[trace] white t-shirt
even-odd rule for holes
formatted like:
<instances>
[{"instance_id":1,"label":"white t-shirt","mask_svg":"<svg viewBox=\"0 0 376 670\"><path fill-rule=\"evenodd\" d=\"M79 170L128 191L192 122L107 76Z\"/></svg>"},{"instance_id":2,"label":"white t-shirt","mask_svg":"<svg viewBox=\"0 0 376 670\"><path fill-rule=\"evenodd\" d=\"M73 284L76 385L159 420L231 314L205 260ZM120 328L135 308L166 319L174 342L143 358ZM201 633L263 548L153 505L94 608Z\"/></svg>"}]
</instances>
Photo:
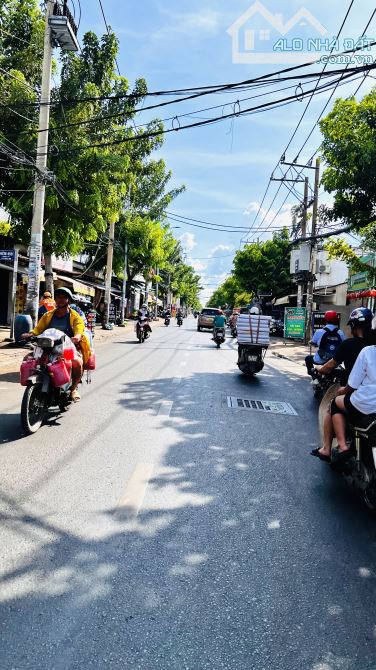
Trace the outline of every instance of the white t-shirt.
<instances>
[{"instance_id":1,"label":"white t-shirt","mask_svg":"<svg viewBox=\"0 0 376 670\"><path fill-rule=\"evenodd\" d=\"M360 353L353 368L348 381L348 385L355 389L351 396L351 402L354 407L364 414L369 414L376 413L376 346L367 346Z\"/></svg>"}]
</instances>

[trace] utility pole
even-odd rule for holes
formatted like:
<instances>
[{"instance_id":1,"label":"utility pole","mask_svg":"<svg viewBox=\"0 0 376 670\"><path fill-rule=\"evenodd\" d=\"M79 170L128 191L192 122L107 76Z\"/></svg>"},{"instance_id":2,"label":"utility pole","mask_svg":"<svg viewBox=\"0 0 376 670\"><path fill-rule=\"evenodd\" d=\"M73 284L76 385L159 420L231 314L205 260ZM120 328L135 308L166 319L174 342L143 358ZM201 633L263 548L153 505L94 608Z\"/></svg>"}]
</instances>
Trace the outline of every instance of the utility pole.
<instances>
[{"instance_id":1,"label":"utility pole","mask_svg":"<svg viewBox=\"0 0 376 670\"><path fill-rule=\"evenodd\" d=\"M311 326L313 306L314 279L316 268L317 244L317 240L313 239L312 243L310 259L310 272L307 287L306 321L306 344L311 340ZM317 159L315 169L314 201L313 202L312 227L312 231L311 236L314 238L317 233L318 209L318 202L320 179L320 159Z\"/></svg>"},{"instance_id":2,"label":"utility pole","mask_svg":"<svg viewBox=\"0 0 376 670\"><path fill-rule=\"evenodd\" d=\"M155 318L158 318L158 306L159 288L159 283L157 279L156 281L155 296L156 300L155 311ZM156 269L156 274L158 278L159 269L158 266Z\"/></svg>"},{"instance_id":3,"label":"utility pole","mask_svg":"<svg viewBox=\"0 0 376 670\"><path fill-rule=\"evenodd\" d=\"M107 252L106 272L105 283L105 301L104 318L102 326L105 329L107 329L109 325L109 316L111 300L111 284L112 278L113 256L114 243L115 229L115 222L111 221L109 229L109 238Z\"/></svg>"},{"instance_id":4,"label":"utility pole","mask_svg":"<svg viewBox=\"0 0 376 670\"><path fill-rule=\"evenodd\" d=\"M51 0L46 0L44 44L38 133L37 142L36 171L30 244L29 254L28 280L25 312L30 314L34 325L37 319L42 250L44 216L45 198L46 173L48 150L51 82L52 51L54 46L58 46L64 51L77 51L79 46L76 36L77 28L64 0L63 5Z\"/></svg>"},{"instance_id":5,"label":"utility pole","mask_svg":"<svg viewBox=\"0 0 376 670\"><path fill-rule=\"evenodd\" d=\"M124 250L124 273L122 287L121 315L120 316L120 325L123 326L126 315L126 298L127 278L128 256L128 243L129 242L125 241Z\"/></svg>"},{"instance_id":6,"label":"utility pole","mask_svg":"<svg viewBox=\"0 0 376 670\"><path fill-rule=\"evenodd\" d=\"M26 303L26 313L30 313L34 326L36 322L38 309L42 248L45 196L45 182L44 173L47 165L48 143L49 132L48 131L50 110L51 77L52 55L52 38L49 17L53 14L54 0L46 0L43 65L42 70L41 95L39 114L39 129L37 141L37 149L36 166L37 172L35 181L31 234L29 253L29 261Z\"/></svg>"},{"instance_id":7,"label":"utility pole","mask_svg":"<svg viewBox=\"0 0 376 670\"><path fill-rule=\"evenodd\" d=\"M308 198L309 180L307 176L305 179L304 193L303 210L301 230L301 237L304 239L307 233L307 222ZM303 306L303 295L304 281L298 281L298 285L297 304L298 308Z\"/></svg>"}]
</instances>

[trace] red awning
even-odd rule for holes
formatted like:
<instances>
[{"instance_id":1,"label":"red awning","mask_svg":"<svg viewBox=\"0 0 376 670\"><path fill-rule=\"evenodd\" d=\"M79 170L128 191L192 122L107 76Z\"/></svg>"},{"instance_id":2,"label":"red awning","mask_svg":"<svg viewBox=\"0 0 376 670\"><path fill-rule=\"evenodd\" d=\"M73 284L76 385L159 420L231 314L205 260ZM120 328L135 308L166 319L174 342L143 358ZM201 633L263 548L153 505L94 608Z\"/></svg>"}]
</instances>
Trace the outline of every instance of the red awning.
<instances>
[{"instance_id":1,"label":"red awning","mask_svg":"<svg viewBox=\"0 0 376 670\"><path fill-rule=\"evenodd\" d=\"M350 300L356 300L364 298L372 297L376 297L376 289L369 289L361 291L346 294L347 295L347 299Z\"/></svg>"}]
</instances>

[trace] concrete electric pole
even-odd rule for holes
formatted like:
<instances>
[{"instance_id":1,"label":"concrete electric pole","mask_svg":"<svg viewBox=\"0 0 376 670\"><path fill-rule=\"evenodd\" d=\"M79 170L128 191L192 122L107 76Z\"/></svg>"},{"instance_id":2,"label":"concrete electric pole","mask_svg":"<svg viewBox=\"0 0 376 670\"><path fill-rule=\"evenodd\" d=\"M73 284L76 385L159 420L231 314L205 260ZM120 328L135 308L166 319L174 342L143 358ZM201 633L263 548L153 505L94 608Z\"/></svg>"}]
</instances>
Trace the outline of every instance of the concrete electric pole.
<instances>
[{"instance_id":1,"label":"concrete electric pole","mask_svg":"<svg viewBox=\"0 0 376 670\"><path fill-rule=\"evenodd\" d=\"M127 278L128 256L128 243L126 240L124 247L124 273L122 287L121 315L120 316L120 325L122 326L126 317L126 298Z\"/></svg>"},{"instance_id":2,"label":"concrete electric pole","mask_svg":"<svg viewBox=\"0 0 376 670\"><path fill-rule=\"evenodd\" d=\"M307 287L306 321L306 344L311 340L311 326L313 307L314 280L316 268L317 242L314 238L312 242L310 261L310 272ZM315 237L317 233L318 211L318 202L320 179L320 159L316 159L315 176L314 195L312 221L312 229L311 236Z\"/></svg>"},{"instance_id":3,"label":"concrete electric pole","mask_svg":"<svg viewBox=\"0 0 376 670\"><path fill-rule=\"evenodd\" d=\"M108 328L110 319L111 290L112 273L113 263L114 238L115 234L115 223L114 221L110 223L109 232L109 238L107 252L106 272L105 283L105 303L104 318L102 326L104 329Z\"/></svg>"},{"instance_id":4,"label":"concrete electric pole","mask_svg":"<svg viewBox=\"0 0 376 670\"><path fill-rule=\"evenodd\" d=\"M76 37L77 29L66 5L66 0L62 5L54 0L46 0L45 24L40 106L39 113L39 128L37 140L36 172L30 244L29 249L29 257L28 280L25 312L30 315L34 324L37 318L39 297L39 288L41 267L44 215L47 159L48 155L51 79L52 54L53 46L58 46L64 51L77 51L79 47Z\"/></svg>"},{"instance_id":5,"label":"concrete electric pole","mask_svg":"<svg viewBox=\"0 0 376 670\"><path fill-rule=\"evenodd\" d=\"M307 233L307 225L308 203L308 198L309 180L307 176L305 179L304 193L303 210L302 216L301 237L304 239ZM304 281L298 281L298 285L297 304L298 308L303 306L303 291L305 283Z\"/></svg>"}]
</instances>

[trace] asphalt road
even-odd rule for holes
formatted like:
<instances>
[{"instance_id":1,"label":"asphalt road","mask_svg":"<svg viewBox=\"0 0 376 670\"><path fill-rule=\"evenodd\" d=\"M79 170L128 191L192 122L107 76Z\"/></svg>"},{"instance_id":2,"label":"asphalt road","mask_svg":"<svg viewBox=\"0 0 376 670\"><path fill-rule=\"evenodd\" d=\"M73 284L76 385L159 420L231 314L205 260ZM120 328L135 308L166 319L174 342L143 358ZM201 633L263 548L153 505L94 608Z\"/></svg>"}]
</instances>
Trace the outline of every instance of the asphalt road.
<instances>
[{"instance_id":1,"label":"asphalt road","mask_svg":"<svg viewBox=\"0 0 376 670\"><path fill-rule=\"evenodd\" d=\"M35 436L23 438L18 425L22 388L7 381L0 383L0 670L21 669L55 670L96 668L186 670L376 670L376 523L345 483L308 453L318 440L317 412L303 368L270 356L263 372L250 382L236 369L236 347L232 339L218 352L207 333L196 333L196 321L189 319L180 330L174 325L156 329L150 340L139 346L128 333L98 350L99 365L91 385L84 388L81 403L62 416L53 415ZM227 397L289 402L298 414L286 415L228 407Z\"/></svg>"}]
</instances>

